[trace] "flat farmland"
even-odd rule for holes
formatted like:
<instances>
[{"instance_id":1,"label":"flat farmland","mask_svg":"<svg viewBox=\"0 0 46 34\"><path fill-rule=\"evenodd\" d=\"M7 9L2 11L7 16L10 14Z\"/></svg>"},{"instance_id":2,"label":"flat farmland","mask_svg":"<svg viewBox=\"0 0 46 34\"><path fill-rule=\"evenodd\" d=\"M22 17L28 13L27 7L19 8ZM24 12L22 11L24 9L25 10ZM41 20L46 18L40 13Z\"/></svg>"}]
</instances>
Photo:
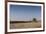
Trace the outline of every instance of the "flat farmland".
<instances>
[{"instance_id":1,"label":"flat farmland","mask_svg":"<svg viewBox=\"0 0 46 34\"><path fill-rule=\"evenodd\" d=\"M29 22L25 23L27 22L22 23L24 22L20 23L22 22L16 23L17 22L13 23L10 23L10 29L16 29L27 28L40 28L41 26L41 22Z\"/></svg>"}]
</instances>

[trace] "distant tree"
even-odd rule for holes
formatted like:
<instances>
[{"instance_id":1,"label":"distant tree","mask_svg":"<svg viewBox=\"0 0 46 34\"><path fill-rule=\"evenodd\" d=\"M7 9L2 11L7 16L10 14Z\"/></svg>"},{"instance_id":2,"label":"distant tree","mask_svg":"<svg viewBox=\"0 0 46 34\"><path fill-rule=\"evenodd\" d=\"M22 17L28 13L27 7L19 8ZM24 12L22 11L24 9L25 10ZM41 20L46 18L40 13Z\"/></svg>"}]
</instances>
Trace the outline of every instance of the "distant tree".
<instances>
[{"instance_id":1,"label":"distant tree","mask_svg":"<svg viewBox=\"0 0 46 34\"><path fill-rule=\"evenodd\" d=\"M33 18L33 21L36 22L37 22L36 18Z\"/></svg>"}]
</instances>

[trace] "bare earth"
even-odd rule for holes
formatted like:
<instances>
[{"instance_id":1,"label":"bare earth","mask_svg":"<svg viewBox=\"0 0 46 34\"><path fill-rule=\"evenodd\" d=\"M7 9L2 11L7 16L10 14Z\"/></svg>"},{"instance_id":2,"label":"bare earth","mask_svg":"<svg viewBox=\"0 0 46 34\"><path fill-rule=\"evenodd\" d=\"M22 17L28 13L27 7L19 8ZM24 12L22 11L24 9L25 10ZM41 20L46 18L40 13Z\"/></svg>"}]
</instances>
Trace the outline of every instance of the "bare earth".
<instances>
[{"instance_id":1,"label":"bare earth","mask_svg":"<svg viewBox=\"0 0 46 34\"><path fill-rule=\"evenodd\" d=\"M39 22L34 22L30 23L11 23L10 25L10 29L14 29L25 28L40 28L41 27L41 23Z\"/></svg>"}]
</instances>

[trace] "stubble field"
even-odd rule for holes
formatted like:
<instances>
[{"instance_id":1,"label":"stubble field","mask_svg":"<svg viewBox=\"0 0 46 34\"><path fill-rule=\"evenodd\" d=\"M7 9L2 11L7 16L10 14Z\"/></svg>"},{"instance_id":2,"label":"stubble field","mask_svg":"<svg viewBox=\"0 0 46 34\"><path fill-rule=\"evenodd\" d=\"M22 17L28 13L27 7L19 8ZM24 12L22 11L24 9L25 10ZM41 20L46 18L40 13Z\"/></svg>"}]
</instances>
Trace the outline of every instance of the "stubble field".
<instances>
[{"instance_id":1,"label":"stubble field","mask_svg":"<svg viewBox=\"0 0 46 34\"><path fill-rule=\"evenodd\" d=\"M11 23L10 25L10 29L16 29L27 28L40 28L41 26L41 22L29 22L27 23Z\"/></svg>"}]
</instances>

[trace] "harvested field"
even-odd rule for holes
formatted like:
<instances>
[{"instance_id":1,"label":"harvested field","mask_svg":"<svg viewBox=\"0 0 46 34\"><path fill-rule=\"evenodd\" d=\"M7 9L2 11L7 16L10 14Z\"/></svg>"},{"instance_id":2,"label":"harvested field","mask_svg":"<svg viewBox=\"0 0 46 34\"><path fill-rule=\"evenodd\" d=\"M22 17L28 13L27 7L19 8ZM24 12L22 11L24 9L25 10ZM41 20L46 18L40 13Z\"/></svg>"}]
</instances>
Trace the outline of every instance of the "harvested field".
<instances>
[{"instance_id":1,"label":"harvested field","mask_svg":"<svg viewBox=\"0 0 46 34\"><path fill-rule=\"evenodd\" d=\"M26 28L40 28L41 26L41 22L30 22L26 23L10 23L10 29L15 29Z\"/></svg>"}]
</instances>

